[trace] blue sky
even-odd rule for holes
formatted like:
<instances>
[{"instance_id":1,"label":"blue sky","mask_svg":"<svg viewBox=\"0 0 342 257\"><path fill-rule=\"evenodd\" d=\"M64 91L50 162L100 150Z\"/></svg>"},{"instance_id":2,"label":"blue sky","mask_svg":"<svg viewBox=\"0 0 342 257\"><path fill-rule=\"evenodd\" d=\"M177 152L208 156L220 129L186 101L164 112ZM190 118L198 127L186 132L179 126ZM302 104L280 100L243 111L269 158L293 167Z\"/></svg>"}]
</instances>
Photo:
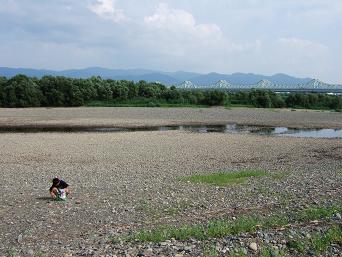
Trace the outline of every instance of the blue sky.
<instances>
[{"instance_id":1,"label":"blue sky","mask_svg":"<svg viewBox=\"0 0 342 257\"><path fill-rule=\"evenodd\" d=\"M342 0L336 0L169 0L161 1L153 0L0 0L0 66L53 69L57 70L95 66L111 68L142 68L169 71L183 70L201 72L219 72L223 73L248 72L269 75L280 72L302 77L314 77L330 83L342 83Z\"/></svg>"}]
</instances>

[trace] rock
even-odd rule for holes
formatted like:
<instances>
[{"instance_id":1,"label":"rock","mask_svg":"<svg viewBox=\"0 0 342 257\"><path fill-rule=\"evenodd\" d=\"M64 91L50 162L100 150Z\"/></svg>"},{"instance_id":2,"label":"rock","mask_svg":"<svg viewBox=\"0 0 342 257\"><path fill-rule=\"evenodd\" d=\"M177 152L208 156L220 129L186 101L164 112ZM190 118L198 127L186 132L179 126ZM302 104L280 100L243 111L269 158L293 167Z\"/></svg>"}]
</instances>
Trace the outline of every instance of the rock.
<instances>
[{"instance_id":1,"label":"rock","mask_svg":"<svg viewBox=\"0 0 342 257\"><path fill-rule=\"evenodd\" d=\"M23 235L21 234L19 234L17 240L17 241L20 245L22 243Z\"/></svg>"},{"instance_id":2,"label":"rock","mask_svg":"<svg viewBox=\"0 0 342 257\"><path fill-rule=\"evenodd\" d=\"M146 255L151 255L153 253L153 249L151 248L149 248L145 250L144 253Z\"/></svg>"},{"instance_id":3,"label":"rock","mask_svg":"<svg viewBox=\"0 0 342 257\"><path fill-rule=\"evenodd\" d=\"M342 220L342 217L340 213L336 213L335 216L336 219L338 220Z\"/></svg>"},{"instance_id":4,"label":"rock","mask_svg":"<svg viewBox=\"0 0 342 257\"><path fill-rule=\"evenodd\" d=\"M32 249L28 249L27 251L27 255L30 256L34 256L34 251Z\"/></svg>"},{"instance_id":5,"label":"rock","mask_svg":"<svg viewBox=\"0 0 342 257\"><path fill-rule=\"evenodd\" d=\"M189 252L191 252L193 247L191 246L185 246L184 249L184 251Z\"/></svg>"},{"instance_id":6,"label":"rock","mask_svg":"<svg viewBox=\"0 0 342 257\"><path fill-rule=\"evenodd\" d=\"M256 243L255 242L251 242L253 243L250 243L248 247L250 247L248 248L254 251L257 251L258 249L258 247Z\"/></svg>"}]
</instances>

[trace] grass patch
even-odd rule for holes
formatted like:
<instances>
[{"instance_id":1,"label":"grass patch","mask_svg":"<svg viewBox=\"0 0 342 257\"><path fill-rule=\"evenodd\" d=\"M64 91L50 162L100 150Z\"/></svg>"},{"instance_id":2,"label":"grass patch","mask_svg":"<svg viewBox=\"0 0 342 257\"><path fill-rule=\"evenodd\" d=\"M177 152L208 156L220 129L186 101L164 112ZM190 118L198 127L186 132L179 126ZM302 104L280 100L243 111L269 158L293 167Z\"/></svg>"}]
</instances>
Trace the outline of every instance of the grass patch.
<instances>
[{"instance_id":1,"label":"grass patch","mask_svg":"<svg viewBox=\"0 0 342 257\"><path fill-rule=\"evenodd\" d=\"M13 257L17 256L17 250L13 248L13 249L8 250L5 256L6 257Z\"/></svg>"},{"instance_id":2,"label":"grass patch","mask_svg":"<svg viewBox=\"0 0 342 257\"><path fill-rule=\"evenodd\" d=\"M261 250L261 255L259 256L266 257L281 257L285 256L285 253L283 251L275 250L270 247L263 247Z\"/></svg>"},{"instance_id":3,"label":"grass patch","mask_svg":"<svg viewBox=\"0 0 342 257\"><path fill-rule=\"evenodd\" d=\"M304 253L306 248L306 244L305 242L301 240L302 241L296 240L292 240L288 242L287 245L288 248L293 249L300 253Z\"/></svg>"},{"instance_id":4,"label":"grass patch","mask_svg":"<svg viewBox=\"0 0 342 257\"><path fill-rule=\"evenodd\" d=\"M210 247L205 247L201 250L203 250L203 253L204 257L219 257L219 253L216 249L215 245L213 245L213 247L212 245L210 249Z\"/></svg>"},{"instance_id":5,"label":"grass patch","mask_svg":"<svg viewBox=\"0 0 342 257\"><path fill-rule=\"evenodd\" d=\"M316 253L320 253L326 250L332 243L336 243L337 244L342 245L342 227L338 226L333 226L333 227L329 229L322 235L319 233L315 235L312 239L312 246L314 250L315 248Z\"/></svg>"},{"instance_id":6,"label":"grass patch","mask_svg":"<svg viewBox=\"0 0 342 257\"><path fill-rule=\"evenodd\" d=\"M233 172L223 172L205 175L195 175L187 177L186 176L183 180L192 182L197 183L205 183L218 186L225 186L231 184L235 184L242 183L246 182L247 179L251 177L260 177L265 176L268 174L264 171L260 170L243 170L245 171Z\"/></svg>"},{"instance_id":7,"label":"grass patch","mask_svg":"<svg viewBox=\"0 0 342 257\"><path fill-rule=\"evenodd\" d=\"M174 238L177 240L188 240L192 238L199 240L204 240L212 238L221 238L230 235L236 235L242 233L254 232L261 228L263 229L281 227L291 223L311 221L317 219L330 219L334 213L342 211L342 206L334 206L330 207L326 207L310 208L306 210L289 215L283 214L267 216L268 217L256 216L242 216L233 221L229 220L214 220L205 225L201 224L195 224L185 225L180 227L166 226L161 227L150 230L144 229L138 231L119 240L127 241L156 242L160 242ZM326 242L333 242L342 243L342 237L341 228L337 227L326 234L324 238L320 241L319 237L313 239L313 243L317 249L323 249L325 244L329 244ZM293 248L299 249L302 247L293 242L291 246ZM117 242L118 240L114 238L112 242Z\"/></svg>"},{"instance_id":8,"label":"grass patch","mask_svg":"<svg viewBox=\"0 0 342 257\"><path fill-rule=\"evenodd\" d=\"M342 211L342 206L334 206L327 208L323 207L309 208L296 213L294 219L297 221L309 221L323 219L328 217L332 217L335 214Z\"/></svg>"}]
</instances>

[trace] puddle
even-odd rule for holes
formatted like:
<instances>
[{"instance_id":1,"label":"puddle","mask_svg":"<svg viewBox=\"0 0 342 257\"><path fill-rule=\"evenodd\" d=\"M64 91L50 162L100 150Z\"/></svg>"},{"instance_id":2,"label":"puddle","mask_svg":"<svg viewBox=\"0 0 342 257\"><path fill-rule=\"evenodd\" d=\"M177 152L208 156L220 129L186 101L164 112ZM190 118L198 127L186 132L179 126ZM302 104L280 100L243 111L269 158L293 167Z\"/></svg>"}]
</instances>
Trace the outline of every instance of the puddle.
<instances>
[{"instance_id":1,"label":"puddle","mask_svg":"<svg viewBox=\"0 0 342 257\"><path fill-rule=\"evenodd\" d=\"M36 127L0 127L0 133L29 133L52 132L61 132L59 133L72 132L76 133L85 132L111 133L120 132L150 131L171 131L173 130L188 131L196 133L210 133L214 132L221 133L249 133L261 135L292 137L303 137L326 138L342 138L342 129L298 129L283 127L274 127L254 126L231 124L225 125L192 125L170 126L148 127L131 128L109 127Z\"/></svg>"}]
</instances>

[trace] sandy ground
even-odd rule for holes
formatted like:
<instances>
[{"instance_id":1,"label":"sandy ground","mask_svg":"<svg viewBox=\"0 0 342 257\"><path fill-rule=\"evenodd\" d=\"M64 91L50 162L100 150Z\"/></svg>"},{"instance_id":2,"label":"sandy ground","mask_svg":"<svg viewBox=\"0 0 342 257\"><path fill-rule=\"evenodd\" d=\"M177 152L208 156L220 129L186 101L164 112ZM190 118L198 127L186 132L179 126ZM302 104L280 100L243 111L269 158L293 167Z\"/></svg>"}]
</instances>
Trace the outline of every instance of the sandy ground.
<instances>
[{"instance_id":1,"label":"sandy ground","mask_svg":"<svg viewBox=\"0 0 342 257\"><path fill-rule=\"evenodd\" d=\"M97 244L100 253L110 235L118 235L143 227L151 227L162 224L179 224L205 221L229 213L249 210L254 213L258 211L268 211L284 208L294 209L311 204L342 204L342 164L342 139L284 138L243 134L197 133L177 131L159 132L83 133L0 133L0 169L1 185L0 206L0 257L13 249L24 255L40 252L47 256L61 256L65 253L74 252ZM166 109L113 108L95 109L77 108L69 110L57 109L0 110L1 124L18 124L39 122L55 124L59 122L96 124L108 122L113 125L125 124L148 125L163 122L252 122L257 121L267 124L292 126L342 127L341 114L313 112L272 112L268 110L238 109L231 110L217 109ZM179 181L181 177L193 174L249 169L265 169L270 176L251 180L246 184L221 188ZM73 197L65 203L48 200L48 190L51 178L57 175L66 180L73 188ZM276 179L272 176L282 174Z\"/></svg>"},{"instance_id":2,"label":"sandy ground","mask_svg":"<svg viewBox=\"0 0 342 257\"><path fill-rule=\"evenodd\" d=\"M0 108L0 126L67 126L129 126L133 127L140 126L149 126L204 123L209 124L221 124L234 123L252 125L258 125L318 128L342 128L342 113L323 111L301 110L292 111L288 109L263 109L241 108L226 109L224 108L135 108L38 108L16 109L8 109Z\"/></svg>"}]
</instances>

